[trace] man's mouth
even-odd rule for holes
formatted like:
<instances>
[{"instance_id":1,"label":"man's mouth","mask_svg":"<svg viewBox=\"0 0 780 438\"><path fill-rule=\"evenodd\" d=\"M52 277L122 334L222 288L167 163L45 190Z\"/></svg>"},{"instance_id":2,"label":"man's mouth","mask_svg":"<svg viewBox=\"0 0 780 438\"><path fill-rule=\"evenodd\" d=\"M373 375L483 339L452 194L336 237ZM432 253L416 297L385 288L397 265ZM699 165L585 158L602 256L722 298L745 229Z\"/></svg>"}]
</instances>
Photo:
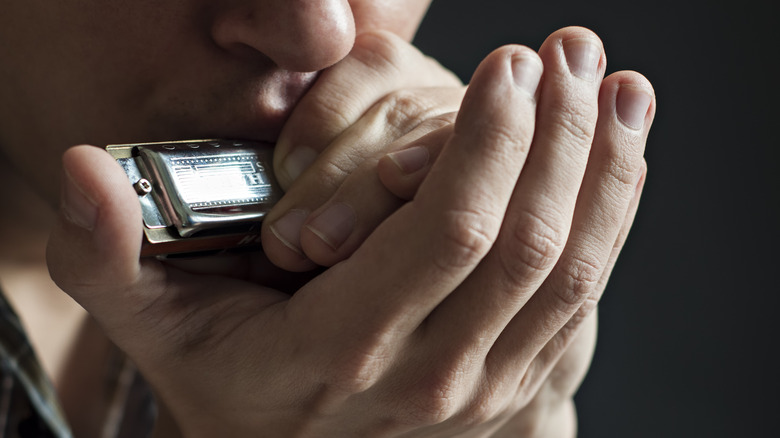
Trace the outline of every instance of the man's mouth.
<instances>
[{"instance_id":1,"label":"man's mouth","mask_svg":"<svg viewBox=\"0 0 780 438\"><path fill-rule=\"evenodd\" d=\"M272 143L276 143L285 123L317 79L318 73L300 73L281 71L275 71L261 78L255 78L254 83L226 87L204 94L195 94L190 90L178 90L182 96L154 101L153 108L145 122L146 129L142 129L137 133L146 132L141 138L124 138L113 141L115 143L171 141L202 139L240 139Z\"/></svg>"}]
</instances>

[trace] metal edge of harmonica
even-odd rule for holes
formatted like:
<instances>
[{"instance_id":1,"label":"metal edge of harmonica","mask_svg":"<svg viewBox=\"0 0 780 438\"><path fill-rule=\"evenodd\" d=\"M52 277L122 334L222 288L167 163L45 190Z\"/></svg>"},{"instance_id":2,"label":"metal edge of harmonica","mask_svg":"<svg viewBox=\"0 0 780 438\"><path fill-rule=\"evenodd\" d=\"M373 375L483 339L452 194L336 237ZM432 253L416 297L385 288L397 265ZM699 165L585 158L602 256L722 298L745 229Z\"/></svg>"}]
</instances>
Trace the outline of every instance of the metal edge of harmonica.
<instances>
[{"instance_id":1,"label":"metal edge of harmonica","mask_svg":"<svg viewBox=\"0 0 780 438\"><path fill-rule=\"evenodd\" d=\"M120 163L137 193L141 204L144 218L144 240L141 252L141 256L162 256L173 254L218 251L232 248L256 246L260 244L259 228L262 217L258 218L257 225L246 231L235 233L229 232L205 236L181 237L174 229L170 220L166 219L164 210L160 208L160 202L154 199L156 195L153 183L145 179L150 176L143 174L148 172L140 169L136 152L139 147L152 146L210 143L219 142L231 142L235 145L254 147L263 143L247 140L204 139L200 140L184 140L142 143L114 144L106 146L106 150ZM274 193L274 202L282 195L271 171L272 165L264 166L264 171L271 180Z\"/></svg>"}]
</instances>

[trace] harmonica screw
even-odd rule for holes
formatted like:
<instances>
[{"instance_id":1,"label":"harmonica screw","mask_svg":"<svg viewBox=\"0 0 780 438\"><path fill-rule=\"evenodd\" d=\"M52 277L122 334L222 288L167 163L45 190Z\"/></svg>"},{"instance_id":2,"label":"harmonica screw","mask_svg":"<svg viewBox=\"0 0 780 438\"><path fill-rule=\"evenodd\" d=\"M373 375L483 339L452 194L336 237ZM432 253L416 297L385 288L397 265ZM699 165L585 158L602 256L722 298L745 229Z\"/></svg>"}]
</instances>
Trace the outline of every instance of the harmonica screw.
<instances>
[{"instance_id":1,"label":"harmonica screw","mask_svg":"<svg viewBox=\"0 0 780 438\"><path fill-rule=\"evenodd\" d=\"M152 186L150 182L144 178L140 178L133 186L139 196L144 196L152 192Z\"/></svg>"}]
</instances>

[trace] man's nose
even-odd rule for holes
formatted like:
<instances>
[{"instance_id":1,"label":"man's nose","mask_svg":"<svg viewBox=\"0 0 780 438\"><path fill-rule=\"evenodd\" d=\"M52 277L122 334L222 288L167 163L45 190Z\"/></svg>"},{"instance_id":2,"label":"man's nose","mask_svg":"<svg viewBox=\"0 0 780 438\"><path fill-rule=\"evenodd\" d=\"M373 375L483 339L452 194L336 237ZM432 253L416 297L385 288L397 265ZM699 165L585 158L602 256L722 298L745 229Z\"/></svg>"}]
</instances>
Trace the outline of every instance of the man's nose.
<instances>
[{"instance_id":1,"label":"man's nose","mask_svg":"<svg viewBox=\"0 0 780 438\"><path fill-rule=\"evenodd\" d=\"M348 0L237 0L218 13L212 26L212 37L219 46L234 54L251 56L249 52L259 52L269 58L281 69L300 72L310 72L320 70L334 64L346 56L353 46L355 35L355 23Z\"/></svg>"}]
</instances>

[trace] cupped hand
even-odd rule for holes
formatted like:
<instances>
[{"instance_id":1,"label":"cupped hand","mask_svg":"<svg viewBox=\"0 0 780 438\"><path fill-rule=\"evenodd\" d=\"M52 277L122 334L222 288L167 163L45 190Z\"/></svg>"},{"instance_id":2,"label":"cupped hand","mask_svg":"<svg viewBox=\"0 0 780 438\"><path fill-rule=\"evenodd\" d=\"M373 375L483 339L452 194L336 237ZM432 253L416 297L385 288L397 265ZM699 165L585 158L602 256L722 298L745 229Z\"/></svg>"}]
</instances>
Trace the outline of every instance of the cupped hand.
<instances>
[{"instance_id":1,"label":"cupped hand","mask_svg":"<svg viewBox=\"0 0 780 438\"><path fill-rule=\"evenodd\" d=\"M265 219L262 234L263 248L270 260L286 270L305 271L317 265L330 266L350 256L380 222L401 205L401 200L384 188L377 177L375 162L388 153L403 148L432 132L450 129L466 89L455 76L402 39L389 32L370 32L359 35L350 54L336 65L324 71L294 110L280 135L274 154L276 175L287 193Z\"/></svg>"},{"instance_id":2,"label":"cupped hand","mask_svg":"<svg viewBox=\"0 0 780 438\"><path fill-rule=\"evenodd\" d=\"M66 153L62 214L50 241L48 259L53 279L98 319L110 337L136 361L184 436L441 436L510 436L518 431L538 433L553 430L544 413L572 416L565 408L588 363L593 336L592 314L632 221L644 176L643 149L656 104L649 83L637 73L621 72L601 80L606 63L598 37L583 29L568 28L551 35L537 54L519 45L501 48L486 58L475 73L455 123L436 158L409 202L387 217L350 256L312 279L291 296L249 280L181 271L157 260L139 260L141 229L140 208L123 172L109 156L96 148L77 147ZM391 155L384 164L404 163Z\"/></svg>"}]
</instances>

